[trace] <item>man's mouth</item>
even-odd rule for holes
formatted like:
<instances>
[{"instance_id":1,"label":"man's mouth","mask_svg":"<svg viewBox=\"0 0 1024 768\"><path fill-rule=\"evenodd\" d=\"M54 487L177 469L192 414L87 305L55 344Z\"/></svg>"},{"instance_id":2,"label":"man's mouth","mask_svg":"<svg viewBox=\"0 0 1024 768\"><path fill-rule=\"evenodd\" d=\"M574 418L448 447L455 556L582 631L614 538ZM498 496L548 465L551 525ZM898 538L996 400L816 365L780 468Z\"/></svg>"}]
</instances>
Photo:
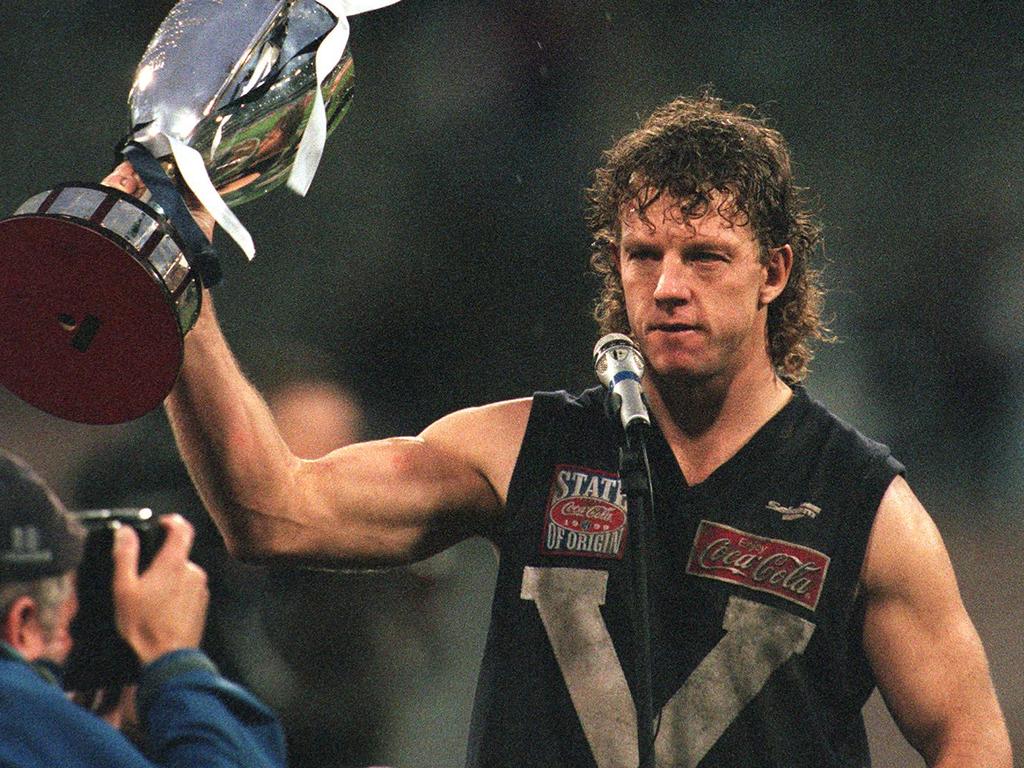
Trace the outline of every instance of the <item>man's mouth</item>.
<instances>
[{"instance_id":1,"label":"man's mouth","mask_svg":"<svg viewBox=\"0 0 1024 768\"><path fill-rule=\"evenodd\" d=\"M701 330L699 325L679 322L664 322L648 325L648 332L680 333L689 332L695 332Z\"/></svg>"}]
</instances>

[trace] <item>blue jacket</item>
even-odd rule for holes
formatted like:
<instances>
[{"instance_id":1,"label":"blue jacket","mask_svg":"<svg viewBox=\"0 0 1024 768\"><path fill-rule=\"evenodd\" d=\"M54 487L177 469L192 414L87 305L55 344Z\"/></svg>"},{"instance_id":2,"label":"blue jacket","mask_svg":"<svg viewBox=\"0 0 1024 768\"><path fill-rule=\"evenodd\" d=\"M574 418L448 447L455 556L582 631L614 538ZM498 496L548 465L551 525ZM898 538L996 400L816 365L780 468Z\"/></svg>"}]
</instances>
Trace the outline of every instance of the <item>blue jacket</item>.
<instances>
[{"instance_id":1,"label":"blue jacket","mask_svg":"<svg viewBox=\"0 0 1024 768\"><path fill-rule=\"evenodd\" d=\"M189 768L273 768L285 766L285 743L282 729L274 713L247 691L221 677L207 657L197 650L180 650L162 656L143 670L136 699L140 722L148 738L145 754L105 721L67 699L62 689L48 682L26 662L7 649L0 653L0 768L151 768L155 766Z\"/></svg>"}]
</instances>

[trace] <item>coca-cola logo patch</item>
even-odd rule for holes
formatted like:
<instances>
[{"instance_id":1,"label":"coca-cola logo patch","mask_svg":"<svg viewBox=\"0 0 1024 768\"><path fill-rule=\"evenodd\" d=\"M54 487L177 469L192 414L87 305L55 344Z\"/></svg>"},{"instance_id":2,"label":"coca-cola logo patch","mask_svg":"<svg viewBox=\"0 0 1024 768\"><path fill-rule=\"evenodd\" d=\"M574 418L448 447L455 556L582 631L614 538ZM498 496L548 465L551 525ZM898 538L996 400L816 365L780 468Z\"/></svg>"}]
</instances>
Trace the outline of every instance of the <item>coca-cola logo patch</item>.
<instances>
[{"instance_id":1,"label":"coca-cola logo patch","mask_svg":"<svg viewBox=\"0 0 1024 768\"><path fill-rule=\"evenodd\" d=\"M618 476L595 469L565 465L555 467L547 504L542 549L543 554L595 557L621 559L625 550L626 518L626 502Z\"/></svg>"},{"instance_id":2,"label":"coca-cola logo patch","mask_svg":"<svg viewBox=\"0 0 1024 768\"><path fill-rule=\"evenodd\" d=\"M803 606L814 611L821 594L830 561L828 556L813 549L781 540L762 537L720 524L703 520L699 526L686 568L686 574L742 585L751 589L773 594Z\"/></svg>"}]
</instances>

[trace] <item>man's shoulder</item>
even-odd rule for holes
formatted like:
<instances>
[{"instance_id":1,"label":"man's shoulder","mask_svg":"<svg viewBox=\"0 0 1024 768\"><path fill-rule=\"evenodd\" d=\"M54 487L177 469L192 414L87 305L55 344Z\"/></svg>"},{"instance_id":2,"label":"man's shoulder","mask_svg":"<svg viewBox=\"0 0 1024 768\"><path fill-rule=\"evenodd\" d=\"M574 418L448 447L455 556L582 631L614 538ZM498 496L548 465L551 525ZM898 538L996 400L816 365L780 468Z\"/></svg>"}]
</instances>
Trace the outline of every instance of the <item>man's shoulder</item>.
<instances>
[{"instance_id":1,"label":"man's shoulder","mask_svg":"<svg viewBox=\"0 0 1024 768\"><path fill-rule=\"evenodd\" d=\"M506 487L530 418L533 398L525 397L461 409L448 414L431 424L417 438L430 447L437 461L448 462L449 467L459 465L468 467L487 478L493 488L500 489Z\"/></svg>"},{"instance_id":2,"label":"man's shoulder","mask_svg":"<svg viewBox=\"0 0 1024 768\"><path fill-rule=\"evenodd\" d=\"M815 457L812 463L816 477L827 487L855 501L858 507L873 517L877 511L883 497L895 478L905 476L906 468L893 454L888 445L868 436L854 425L799 388L798 393L804 401L795 431L797 439L791 441L790 455L796 457Z\"/></svg>"},{"instance_id":3,"label":"man's shoulder","mask_svg":"<svg viewBox=\"0 0 1024 768\"><path fill-rule=\"evenodd\" d=\"M459 431L469 430L473 432L480 431L487 432L500 431L520 424L524 427L532 409L533 397L520 397L459 409L441 418L431 426L430 430L439 425L454 427Z\"/></svg>"},{"instance_id":4,"label":"man's shoulder","mask_svg":"<svg viewBox=\"0 0 1024 768\"><path fill-rule=\"evenodd\" d=\"M605 390L601 386L587 389L574 391L566 390L538 391L529 396L493 402L487 404L465 408L452 412L436 422L428 430L436 432L438 426L442 425L448 429L455 428L464 434L467 429L471 432L481 431L490 434L522 434L530 418L539 413L558 411L577 412L602 411L605 407Z\"/></svg>"},{"instance_id":5,"label":"man's shoulder","mask_svg":"<svg viewBox=\"0 0 1024 768\"><path fill-rule=\"evenodd\" d=\"M20 659L11 658L6 656L0 657L0 687L7 695L0 699L5 705L9 698L14 701L15 706L20 706L19 696L32 703L38 700L61 701L66 701L62 693L55 685L44 680L40 674L27 662Z\"/></svg>"},{"instance_id":6,"label":"man's shoulder","mask_svg":"<svg viewBox=\"0 0 1024 768\"><path fill-rule=\"evenodd\" d=\"M0 662L0 719L7 729L4 741L12 740L36 754L39 750L59 761L52 764L74 764L64 762L74 751L109 739L117 740L118 732L101 720L71 701L58 686L46 681L27 663L5 659Z\"/></svg>"},{"instance_id":7,"label":"man's shoulder","mask_svg":"<svg viewBox=\"0 0 1024 768\"><path fill-rule=\"evenodd\" d=\"M804 400L802 421L814 429L819 430L824 434L831 445L839 449L859 453L871 458L889 460L902 467L894 457L888 444L870 436L844 417L839 415L828 406L810 394L803 387L797 387L794 391L796 396Z\"/></svg>"}]
</instances>

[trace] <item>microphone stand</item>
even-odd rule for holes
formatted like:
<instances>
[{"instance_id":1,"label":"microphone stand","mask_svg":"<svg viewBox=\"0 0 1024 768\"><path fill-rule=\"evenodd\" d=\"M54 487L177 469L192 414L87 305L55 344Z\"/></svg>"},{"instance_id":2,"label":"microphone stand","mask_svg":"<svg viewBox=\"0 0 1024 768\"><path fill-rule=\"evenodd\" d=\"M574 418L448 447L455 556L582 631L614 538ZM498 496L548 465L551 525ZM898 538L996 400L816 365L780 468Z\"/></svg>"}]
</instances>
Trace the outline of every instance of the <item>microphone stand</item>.
<instances>
[{"instance_id":1,"label":"microphone stand","mask_svg":"<svg viewBox=\"0 0 1024 768\"><path fill-rule=\"evenodd\" d=\"M653 490L647 453L646 436L650 426L640 421L634 421L625 430L626 440L619 452L619 472L627 502L627 519L631 530L627 546L630 560L630 577L633 596L633 617L636 677L637 725L639 768L655 768L654 741L655 741L651 649L651 611L648 588L647 554L649 550L648 516L653 510Z\"/></svg>"}]
</instances>

